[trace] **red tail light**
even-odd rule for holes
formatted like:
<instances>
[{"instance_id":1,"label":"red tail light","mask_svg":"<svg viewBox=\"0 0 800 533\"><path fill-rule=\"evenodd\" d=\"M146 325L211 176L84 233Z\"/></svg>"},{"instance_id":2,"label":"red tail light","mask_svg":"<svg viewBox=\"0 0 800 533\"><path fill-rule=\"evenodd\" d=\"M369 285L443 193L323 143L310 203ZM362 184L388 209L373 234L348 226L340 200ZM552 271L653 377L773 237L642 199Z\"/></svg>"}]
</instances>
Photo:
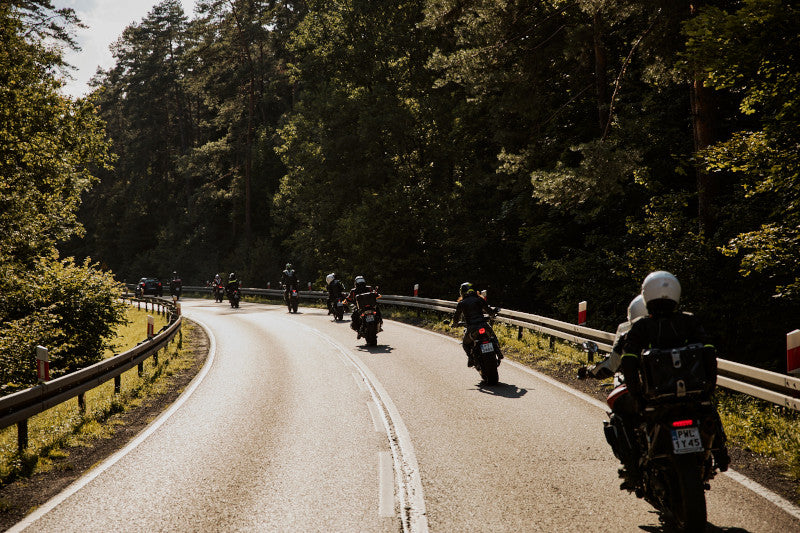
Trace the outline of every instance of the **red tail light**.
<instances>
[{"instance_id":1,"label":"red tail light","mask_svg":"<svg viewBox=\"0 0 800 533\"><path fill-rule=\"evenodd\" d=\"M672 424L673 427L678 428L686 427L694 425L694 420L690 419L689 420L685 420L673 421Z\"/></svg>"},{"instance_id":2,"label":"red tail light","mask_svg":"<svg viewBox=\"0 0 800 533\"><path fill-rule=\"evenodd\" d=\"M482 335L486 333L486 329L484 328L480 328L478 331L478 333Z\"/></svg>"}]
</instances>

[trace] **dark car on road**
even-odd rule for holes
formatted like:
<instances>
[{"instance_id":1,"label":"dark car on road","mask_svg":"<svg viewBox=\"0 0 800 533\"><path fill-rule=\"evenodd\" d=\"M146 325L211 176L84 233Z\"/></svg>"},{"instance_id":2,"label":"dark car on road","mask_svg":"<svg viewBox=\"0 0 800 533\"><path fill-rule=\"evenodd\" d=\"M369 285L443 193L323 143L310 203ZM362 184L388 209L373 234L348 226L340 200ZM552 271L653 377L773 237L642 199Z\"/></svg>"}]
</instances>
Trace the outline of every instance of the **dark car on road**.
<instances>
[{"instance_id":1,"label":"dark car on road","mask_svg":"<svg viewBox=\"0 0 800 533\"><path fill-rule=\"evenodd\" d=\"M151 295L159 297L163 296L163 289L162 284L158 278L146 278L142 277L136 285L134 292L136 297L141 297L147 295Z\"/></svg>"}]
</instances>

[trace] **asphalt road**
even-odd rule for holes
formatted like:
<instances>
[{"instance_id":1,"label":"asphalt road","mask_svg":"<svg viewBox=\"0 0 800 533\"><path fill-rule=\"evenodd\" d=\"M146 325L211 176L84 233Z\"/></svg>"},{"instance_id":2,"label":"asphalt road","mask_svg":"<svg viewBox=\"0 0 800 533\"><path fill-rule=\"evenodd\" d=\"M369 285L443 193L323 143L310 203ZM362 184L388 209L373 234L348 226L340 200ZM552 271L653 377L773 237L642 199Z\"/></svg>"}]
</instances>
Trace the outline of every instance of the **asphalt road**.
<instances>
[{"instance_id":1,"label":"asphalt road","mask_svg":"<svg viewBox=\"0 0 800 533\"><path fill-rule=\"evenodd\" d=\"M214 350L207 366L177 403L134 442L25 520L13 531L341 531L346 532L433 531L662 532L657 515L647 503L618 489L617 463L603 437L604 411L600 403L513 363L502 363L499 387L481 389L476 371L468 369L459 343L448 337L388 321L376 347L367 348L344 323L334 323L324 310L305 308L291 315L282 307L245 303L238 310L206 300L184 300L183 313L209 328ZM781 532L800 531L800 512L782 509L729 476L720 475L707 494L710 531Z\"/></svg>"}]
</instances>

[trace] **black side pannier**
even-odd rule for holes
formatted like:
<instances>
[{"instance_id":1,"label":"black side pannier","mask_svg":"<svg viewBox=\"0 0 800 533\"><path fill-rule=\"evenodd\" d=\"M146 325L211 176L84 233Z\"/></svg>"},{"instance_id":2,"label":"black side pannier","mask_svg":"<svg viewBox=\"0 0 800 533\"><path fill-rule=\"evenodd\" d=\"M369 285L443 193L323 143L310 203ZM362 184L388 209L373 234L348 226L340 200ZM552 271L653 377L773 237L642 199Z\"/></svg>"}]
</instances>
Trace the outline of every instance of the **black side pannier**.
<instances>
[{"instance_id":1,"label":"black side pannier","mask_svg":"<svg viewBox=\"0 0 800 533\"><path fill-rule=\"evenodd\" d=\"M642 351L641 360L643 391L646 401L660 401L697 395L711 391L716 380L716 357L714 347L698 344L692 344L687 346L671 349L650 349Z\"/></svg>"}]
</instances>

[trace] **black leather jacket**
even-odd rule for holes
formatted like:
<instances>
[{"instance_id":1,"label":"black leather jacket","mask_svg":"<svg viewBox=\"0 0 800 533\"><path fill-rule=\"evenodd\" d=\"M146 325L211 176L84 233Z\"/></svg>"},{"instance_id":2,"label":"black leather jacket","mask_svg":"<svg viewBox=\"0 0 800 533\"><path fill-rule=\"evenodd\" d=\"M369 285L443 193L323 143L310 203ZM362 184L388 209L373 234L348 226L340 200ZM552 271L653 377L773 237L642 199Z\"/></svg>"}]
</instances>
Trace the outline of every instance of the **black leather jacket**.
<instances>
[{"instance_id":1,"label":"black leather jacket","mask_svg":"<svg viewBox=\"0 0 800 533\"><path fill-rule=\"evenodd\" d=\"M299 281L295 270L283 270L281 281L286 289L293 287L297 290L299 287Z\"/></svg>"},{"instance_id":2,"label":"black leather jacket","mask_svg":"<svg viewBox=\"0 0 800 533\"><path fill-rule=\"evenodd\" d=\"M458 324L462 316L468 328L479 326L486 323L486 317L483 315L494 315L486 300L476 295L468 295L458 302L454 316L452 320L453 324Z\"/></svg>"}]
</instances>

